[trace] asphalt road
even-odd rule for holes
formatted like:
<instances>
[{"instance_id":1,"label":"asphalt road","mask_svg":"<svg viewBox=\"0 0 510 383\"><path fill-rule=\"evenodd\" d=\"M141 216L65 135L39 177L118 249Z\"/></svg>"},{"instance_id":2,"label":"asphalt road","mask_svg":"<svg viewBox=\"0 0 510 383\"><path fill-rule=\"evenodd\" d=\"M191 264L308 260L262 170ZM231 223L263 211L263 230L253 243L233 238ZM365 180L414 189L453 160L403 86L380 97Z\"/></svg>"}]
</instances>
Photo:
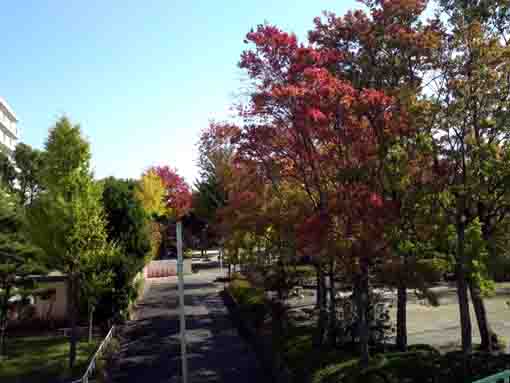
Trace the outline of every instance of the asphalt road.
<instances>
[{"instance_id":1,"label":"asphalt road","mask_svg":"<svg viewBox=\"0 0 510 383\"><path fill-rule=\"evenodd\" d=\"M185 302L186 306L189 378L190 383L210 383L214 382L235 383L266 382L254 353L239 335L230 322L227 311L218 293L223 286L213 282L218 275L218 270L200 270L200 273L185 277ZM111 373L112 381L116 383L138 383L181 382L181 369L178 310L177 281L175 277L153 279L137 309L137 318L126 326L121 337L121 347L116 364Z\"/></svg>"}]
</instances>

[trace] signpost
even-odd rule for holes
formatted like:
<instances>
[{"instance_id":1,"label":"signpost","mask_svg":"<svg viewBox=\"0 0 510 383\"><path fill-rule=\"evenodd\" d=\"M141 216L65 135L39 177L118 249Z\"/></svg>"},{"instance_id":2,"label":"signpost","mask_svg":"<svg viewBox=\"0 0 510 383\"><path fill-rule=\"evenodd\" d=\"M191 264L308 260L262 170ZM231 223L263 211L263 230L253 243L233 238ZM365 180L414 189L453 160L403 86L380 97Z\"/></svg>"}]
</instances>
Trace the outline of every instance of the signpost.
<instances>
[{"instance_id":1,"label":"signpost","mask_svg":"<svg viewBox=\"0 0 510 383\"><path fill-rule=\"evenodd\" d=\"M183 254L182 231L182 222L178 221L176 226L177 246L177 253L178 257L177 261L178 283L179 302L180 322L181 357L182 379L182 383L188 383L188 373L186 351L186 328L185 317L184 294L184 286L183 263Z\"/></svg>"}]
</instances>

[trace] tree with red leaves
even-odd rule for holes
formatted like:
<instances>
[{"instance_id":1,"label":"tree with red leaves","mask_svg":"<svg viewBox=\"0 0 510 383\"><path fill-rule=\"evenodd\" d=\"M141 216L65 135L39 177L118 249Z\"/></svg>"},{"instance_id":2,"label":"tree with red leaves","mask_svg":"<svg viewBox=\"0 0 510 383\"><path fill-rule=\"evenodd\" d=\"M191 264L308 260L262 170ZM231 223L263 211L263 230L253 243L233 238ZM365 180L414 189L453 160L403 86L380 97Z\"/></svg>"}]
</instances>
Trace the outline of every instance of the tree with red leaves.
<instances>
[{"instance_id":1,"label":"tree with red leaves","mask_svg":"<svg viewBox=\"0 0 510 383\"><path fill-rule=\"evenodd\" d=\"M311 46L298 45L296 38L272 26L262 25L247 35L247 40L255 44L255 49L244 53L239 66L246 69L253 82L254 91L250 103L242 112L245 122L240 138L240 151L243 159L259 167L273 183L282 178L291 181L306 193L314 207L314 214L303 222L304 227L310 224L319 230L303 230L304 242L316 242L335 241L342 244L335 254L329 254L322 245L315 256L320 276L325 265L332 274L338 261L355 272L353 280L357 301L360 344L363 362L368 363L368 278L371 266L388 251L383 229L395 216L395 204L386 198L380 176L383 169L381 158L389 148L388 142L408 133L407 118L396 99L381 90L368 87L356 88L351 81L331 71L345 56L344 52L326 48L318 49ZM327 319L324 299L320 306L317 344L323 343ZM334 278L330 278L330 302L335 302Z\"/></svg>"},{"instance_id":2,"label":"tree with red leaves","mask_svg":"<svg viewBox=\"0 0 510 383\"><path fill-rule=\"evenodd\" d=\"M421 117L427 105L419 101L419 95L423 88L423 76L432 67L434 50L440 42L440 34L435 23L425 24L419 20L425 8L427 1L400 1L365 0L361 2L368 8L368 12L357 10L339 18L333 13L325 13L325 18L315 18L315 27L309 34L310 41L316 43L320 48L337 51L342 57L332 70L338 75L349 79L357 89L376 88L393 97L405 130L392 136L378 135L378 146L384 149L378 153L381 164L379 177L383 180L381 193L393 201L398 218L393 225L386 225L387 231L394 236L394 253L399 253L400 263L405 267L409 255L402 251L401 243L416 238L415 222L419 215L418 206L432 180L432 156L428 144L428 126L424 126ZM398 287L397 324L397 345L404 351L407 343L406 316L407 289L404 277Z\"/></svg>"},{"instance_id":3,"label":"tree with red leaves","mask_svg":"<svg viewBox=\"0 0 510 383\"><path fill-rule=\"evenodd\" d=\"M165 165L166 166L156 166L151 169L161 178L166 190L165 200L167 208L169 211L171 216L175 218L181 218L188 212L191 207L191 194L189 186L182 177L178 175L177 170L171 168Z\"/></svg>"}]
</instances>

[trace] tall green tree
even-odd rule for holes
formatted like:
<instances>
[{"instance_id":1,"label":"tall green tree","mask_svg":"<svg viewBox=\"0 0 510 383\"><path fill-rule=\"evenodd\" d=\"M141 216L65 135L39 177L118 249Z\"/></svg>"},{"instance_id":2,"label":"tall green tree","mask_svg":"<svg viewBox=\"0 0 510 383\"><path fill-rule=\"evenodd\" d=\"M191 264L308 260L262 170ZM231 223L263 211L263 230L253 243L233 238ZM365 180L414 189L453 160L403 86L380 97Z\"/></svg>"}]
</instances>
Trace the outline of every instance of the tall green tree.
<instances>
[{"instance_id":1,"label":"tall green tree","mask_svg":"<svg viewBox=\"0 0 510 383\"><path fill-rule=\"evenodd\" d=\"M117 179L111 177L103 180L103 202L107 220L107 231L109 240L117 243L121 250L118 256L111 258L113 289L104 294L100 300L98 310L109 317L113 317L119 313L125 312L131 300L135 298L136 291L133 286L132 282L136 274L141 271L151 250L151 246L149 226L149 219L140 202L135 196L136 182L131 180Z\"/></svg>"},{"instance_id":2,"label":"tall green tree","mask_svg":"<svg viewBox=\"0 0 510 383\"><path fill-rule=\"evenodd\" d=\"M62 117L50 131L43 154L44 167L41 172L42 184L46 191L37 197L28 211L30 237L44 252L45 259L47 264L65 273L68 277L70 326L72 330L70 340L69 365L72 369L76 356L78 310L81 287L87 277L85 264L89 258L99 256L108 244L104 211L101 202L102 190L99 184L93 180L89 165L90 159L90 145L82 136L80 127L71 123L69 119Z\"/></svg>"},{"instance_id":3,"label":"tall green tree","mask_svg":"<svg viewBox=\"0 0 510 383\"><path fill-rule=\"evenodd\" d=\"M29 276L43 269L37 259L38 250L28 243L23 230L24 222L22 208L13 194L7 192L4 188L0 187L0 358L5 354L5 338L8 321L8 312L10 301L13 296L18 296L25 297L33 286L33 281Z\"/></svg>"},{"instance_id":4,"label":"tall green tree","mask_svg":"<svg viewBox=\"0 0 510 383\"><path fill-rule=\"evenodd\" d=\"M494 241L495 228L507 218L510 210L508 189L510 148L508 141L510 111L510 66L508 55L510 51L508 30L510 23L508 4L504 1L481 2L476 1L444 0L439 2L442 20L444 20L444 44L438 49L435 78L430 90L434 104L431 122L435 144L438 149L438 165L442 170L442 179L446 187L441 199L445 214L456 230L456 270L463 349L466 354L472 350L472 336L468 294L470 292L482 341L482 347L491 350L492 336L481 292L476 266L480 259L474 258L467 249L467 230L479 222L482 235L494 257L495 248L490 246Z\"/></svg>"}]
</instances>

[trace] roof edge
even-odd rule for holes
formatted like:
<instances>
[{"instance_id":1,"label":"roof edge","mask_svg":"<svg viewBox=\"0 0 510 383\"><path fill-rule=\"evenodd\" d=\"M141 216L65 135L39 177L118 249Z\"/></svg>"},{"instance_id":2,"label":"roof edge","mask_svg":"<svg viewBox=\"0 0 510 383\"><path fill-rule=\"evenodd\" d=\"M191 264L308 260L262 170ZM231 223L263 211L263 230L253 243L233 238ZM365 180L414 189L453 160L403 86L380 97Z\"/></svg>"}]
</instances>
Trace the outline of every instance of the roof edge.
<instances>
[{"instance_id":1,"label":"roof edge","mask_svg":"<svg viewBox=\"0 0 510 383\"><path fill-rule=\"evenodd\" d=\"M14 120L15 122L19 122L18 117L17 119L16 115L10 106L4 98L0 97L0 103L6 110L11 116Z\"/></svg>"}]
</instances>

